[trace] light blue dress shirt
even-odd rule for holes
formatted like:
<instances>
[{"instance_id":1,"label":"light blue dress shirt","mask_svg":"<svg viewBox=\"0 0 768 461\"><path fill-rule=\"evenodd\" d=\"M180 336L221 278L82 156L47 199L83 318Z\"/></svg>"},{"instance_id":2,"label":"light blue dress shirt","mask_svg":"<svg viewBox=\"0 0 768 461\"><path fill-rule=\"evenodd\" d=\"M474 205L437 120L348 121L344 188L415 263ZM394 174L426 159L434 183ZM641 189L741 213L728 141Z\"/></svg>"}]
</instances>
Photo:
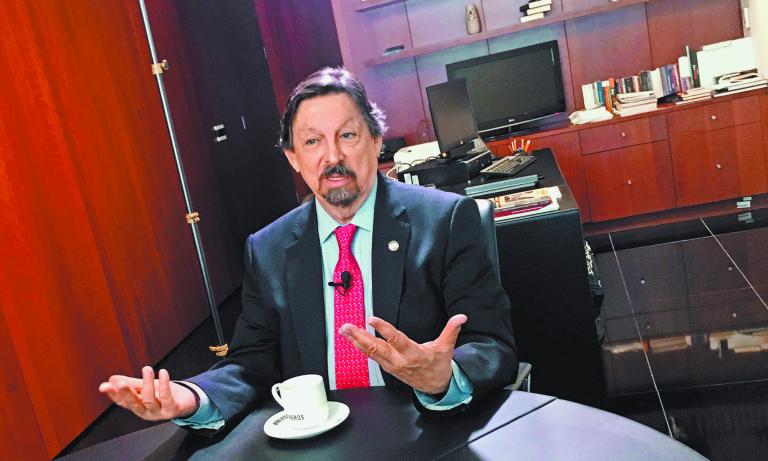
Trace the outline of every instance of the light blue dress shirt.
<instances>
[{"instance_id":1,"label":"light blue dress shirt","mask_svg":"<svg viewBox=\"0 0 768 461\"><path fill-rule=\"evenodd\" d=\"M335 372L334 323L334 287L328 286L327 282L332 280L335 266L339 256L338 244L334 232L341 224L336 221L315 201L318 224L318 234L322 254L325 319L327 344L327 364L329 373L329 389L336 389ZM374 315L372 300L372 238L377 181L373 189L351 221L358 228L352 241L352 252L361 270L364 288L365 315L366 319ZM472 383L452 359L453 375L446 394L440 399L415 390L416 397L424 407L433 410L448 410L472 400ZM189 425L197 429L217 429L224 425L223 417L201 389L192 383L183 382L197 391L200 398L200 407L196 413L185 419L172 419L177 425ZM384 382L380 366L377 362L368 358L370 386L383 386ZM373 327L367 325L367 331L375 335Z\"/></svg>"}]
</instances>

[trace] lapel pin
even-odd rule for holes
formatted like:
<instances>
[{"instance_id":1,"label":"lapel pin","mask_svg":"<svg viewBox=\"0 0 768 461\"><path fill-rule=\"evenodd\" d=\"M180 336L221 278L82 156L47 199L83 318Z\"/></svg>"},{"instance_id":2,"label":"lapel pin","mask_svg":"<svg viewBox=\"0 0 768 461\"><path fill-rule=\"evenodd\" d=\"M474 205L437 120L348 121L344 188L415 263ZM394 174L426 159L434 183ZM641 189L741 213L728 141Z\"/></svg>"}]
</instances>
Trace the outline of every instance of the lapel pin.
<instances>
[{"instance_id":1,"label":"lapel pin","mask_svg":"<svg viewBox=\"0 0 768 461\"><path fill-rule=\"evenodd\" d=\"M399 244L397 241L393 240L388 242L388 249L392 252L394 252L398 250L399 248Z\"/></svg>"}]
</instances>

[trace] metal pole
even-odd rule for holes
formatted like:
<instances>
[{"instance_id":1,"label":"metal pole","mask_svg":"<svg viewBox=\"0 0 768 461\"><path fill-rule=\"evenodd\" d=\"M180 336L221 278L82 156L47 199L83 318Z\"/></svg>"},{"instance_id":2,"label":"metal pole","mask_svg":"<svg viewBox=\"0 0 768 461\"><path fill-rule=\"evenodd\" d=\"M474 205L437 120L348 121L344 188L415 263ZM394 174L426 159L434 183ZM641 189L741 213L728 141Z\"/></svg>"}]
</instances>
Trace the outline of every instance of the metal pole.
<instances>
[{"instance_id":1,"label":"metal pole","mask_svg":"<svg viewBox=\"0 0 768 461\"><path fill-rule=\"evenodd\" d=\"M199 214L194 211L180 154L163 80L163 72L168 69L167 61L158 62L154 41L151 30L148 14L144 0L139 0L141 11L152 60L152 71L156 78L175 160L186 208L186 220L191 226L195 246L211 313L216 331L218 341L218 345L208 347L221 358L227 354L228 346L224 341L218 310L209 276L203 247L197 223L200 219Z\"/></svg>"}]
</instances>

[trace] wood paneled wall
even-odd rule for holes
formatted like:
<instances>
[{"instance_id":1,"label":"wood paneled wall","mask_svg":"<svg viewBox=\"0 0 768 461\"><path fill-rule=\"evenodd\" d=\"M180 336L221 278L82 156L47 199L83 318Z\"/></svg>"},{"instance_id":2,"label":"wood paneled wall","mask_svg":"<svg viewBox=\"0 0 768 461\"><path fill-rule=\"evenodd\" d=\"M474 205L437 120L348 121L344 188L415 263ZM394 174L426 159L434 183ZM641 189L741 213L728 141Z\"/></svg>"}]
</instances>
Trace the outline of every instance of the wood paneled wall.
<instances>
[{"instance_id":1,"label":"wood paneled wall","mask_svg":"<svg viewBox=\"0 0 768 461\"><path fill-rule=\"evenodd\" d=\"M339 66L343 64L333 13L330 0L253 0L256 10L263 39L278 108L282 112L293 88L311 73L325 66ZM300 199L311 192L299 174L294 173L294 182Z\"/></svg>"},{"instance_id":2,"label":"wood paneled wall","mask_svg":"<svg viewBox=\"0 0 768 461\"><path fill-rule=\"evenodd\" d=\"M330 0L254 0L271 74L278 106L282 110L293 88L307 76L323 66L342 66L342 59Z\"/></svg>"},{"instance_id":3,"label":"wood paneled wall","mask_svg":"<svg viewBox=\"0 0 768 461\"><path fill-rule=\"evenodd\" d=\"M628 6L616 3L616 9L521 31L371 67L365 65L366 59L377 56L389 46L401 44L407 48L454 40L460 44L466 38L463 15L465 0L416 0L401 2L361 13L353 10L360 5L356 0L331 0L334 8L345 65L360 76L378 103L382 104L391 121L391 135L405 136L409 143L421 143L435 138L428 124L431 118L428 108L425 87L446 81L445 64L558 39L568 113L583 108L581 85L598 80L635 74L641 71L676 62L687 44L695 51L705 44L742 37L740 0L653 0ZM481 10L484 28L491 30L517 24L519 20L518 8L506 0L482 0L476 3ZM605 6L609 0L554 0L551 16Z\"/></svg>"},{"instance_id":4,"label":"wood paneled wall","mask_svg":"<svg viewBox=\"0 0 768 461\"><path fill-rule=\"evenodd\" d=\"M0 11L0 23L6 37L0 50L0 63L7 71L0 76L0 214L4 217L0 232L0 258L3 262L0 297L4 323L0 328L11 344L12 357L4 365L3 381L15 397L28 400L30 409L13 401L3 401L4 430L15 442L0 446L0 459L17 459L55 455L109 405L96 391L108 371L134 373L142 363L154 363L205 317L206 307L189 229L183 219L183 206L156 88L148 67L150 60L136 2L32 2L9 0Z\"/></svg>"},{"instance_id":5,"label":"wood paneled wall","mask_svg":"<svg viewBox=\"0 0 768 461\"><path fill-rule=\"evenodd\" d=\"M141 365L156 363L209 314L169 141L137 0L104 1L94 0L42 1L6 0L0 10L0 26L4 35L0 49L0 182L0 364L0 416L4 422L0 437L0 459L43 459L53 457L108 407L109 401L97 392L98 385L111 373L137 374ZM243 237L297 203L284 160L277 150L263 151L237 132L231 134L238 156L214 145L204 113L218 98L189 83L197 77L195 56L216 54L210 49L193 49L187 38L180 2L148 1L157 41L165 45L160 58L174 55L166 81L194 202L203 217L201 230L218 301L228 297L241 281ZM270 90L259 96L261 89L255 86L241 98L253 106L270 108L267 145L274 143L276 109ZM260 119L240 107L231 126L239 126L242 114L251 122L247 136L263 138ZM255 69L244 64L229 71L252 83ZM260 49L256 19L251 15L252 23L236 28L239 34L255 34ZM242 172L229 180L221 175L234 168ZM236 5L254 10L251 0L240 0ZM254 54L249 47L236 47L237 53ZM236 207L227 199L241 197ZM266 89L272 86L265 69Z\"/></svg>"}]
</instances>

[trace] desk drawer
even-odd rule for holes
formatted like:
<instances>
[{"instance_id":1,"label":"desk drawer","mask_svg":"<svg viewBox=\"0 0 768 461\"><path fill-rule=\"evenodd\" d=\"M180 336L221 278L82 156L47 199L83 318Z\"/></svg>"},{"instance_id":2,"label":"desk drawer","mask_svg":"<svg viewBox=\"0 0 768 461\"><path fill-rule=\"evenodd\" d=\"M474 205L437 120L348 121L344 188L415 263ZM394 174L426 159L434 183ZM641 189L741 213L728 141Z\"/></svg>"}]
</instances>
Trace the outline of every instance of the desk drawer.
<instances>
[{"instance_id":1,"label":"desk drawer","mask_svg":"<svg viewBox=\"0 0 768 461\"><path fill-rule=\"evenodd\" d=\"M677 137L737 125L741 125L760 121L760 107L758 95L731 101L709 104L705 106L677 111L667 115L670 137Z\"/></svg>"},{"instance_id":2,"label":"desk drawer","mask_svg":"<svg viewBox=\"0 0 768 461\"><path fill-rule=\"evenodd\" d=\"M579 134L582 148L582 153L586 154L635 145L647 143L668 138L665 115L656 115L594 128L581 130Z\"/></svg>"}]
</instances>

